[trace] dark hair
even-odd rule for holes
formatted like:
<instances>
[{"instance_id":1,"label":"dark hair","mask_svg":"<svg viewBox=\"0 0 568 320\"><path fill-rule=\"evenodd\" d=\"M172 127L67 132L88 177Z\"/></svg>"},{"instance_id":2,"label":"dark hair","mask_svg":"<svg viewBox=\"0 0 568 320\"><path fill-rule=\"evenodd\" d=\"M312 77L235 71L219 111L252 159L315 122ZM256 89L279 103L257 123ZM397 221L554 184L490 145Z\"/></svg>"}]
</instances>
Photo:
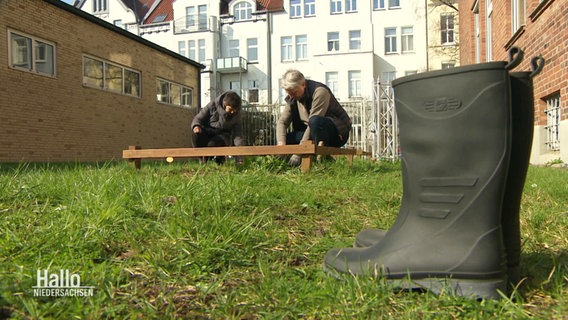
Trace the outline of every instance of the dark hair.
<instances>
[{"instance_id":1,"label":"dark hair","mask_svg":"<svg viewBox=\"0 0 568 320\"><path fill-rule=\"evenodd\" d=\"M223 101L224 104L230 105L233 109L238 110L240 110L242 103L241 97L236 93L232 91L227 91L224 96Z\"/></svg>"}]
</instances>

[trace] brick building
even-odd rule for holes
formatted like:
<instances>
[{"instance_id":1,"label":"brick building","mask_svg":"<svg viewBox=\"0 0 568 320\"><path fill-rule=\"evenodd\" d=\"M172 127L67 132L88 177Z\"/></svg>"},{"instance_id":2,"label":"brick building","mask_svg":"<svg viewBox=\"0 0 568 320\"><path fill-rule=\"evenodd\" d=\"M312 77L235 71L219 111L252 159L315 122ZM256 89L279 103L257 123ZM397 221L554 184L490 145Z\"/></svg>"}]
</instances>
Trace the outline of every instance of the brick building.
<instances>
[{"instance_id":1,"label":"brick building","mask_svg":"<svg viewBox=\"0 0 568 320\"><path fill-rule=\"evenodd\" d=\"M39 161L101 161L121 158L123 149L136 144L147 148L166 147L186 147L191 145L189 125L200 104L200 73L204 66L57 0L1 0L0 8L0 75L0 162Z\"/></svg>"},{"instance_id":2,"label":"brick building","mask_svg":"<svg viewBox=\"0 0 568 320\"><path fill-rule=\"evenodd\" d=\"M525 60L513 71L530 71L530 58L540 55L547 60L541 73L534 77L535 121L535 132L530 163L541 164L559 159L568 164L568 6L565 0L460 0L460 56L462 65L495 60L508 60L508 50L513 46L521 48L525 53Z\"/></svg>"}]
</instances>

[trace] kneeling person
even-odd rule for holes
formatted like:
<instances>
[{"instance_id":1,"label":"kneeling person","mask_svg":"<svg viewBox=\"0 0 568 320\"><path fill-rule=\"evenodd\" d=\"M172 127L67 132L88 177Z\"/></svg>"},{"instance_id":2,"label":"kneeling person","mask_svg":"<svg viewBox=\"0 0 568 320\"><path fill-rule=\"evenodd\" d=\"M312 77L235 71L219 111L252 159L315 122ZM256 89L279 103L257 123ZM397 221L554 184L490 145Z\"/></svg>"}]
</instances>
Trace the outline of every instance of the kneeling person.
<instances>
[{"instance_id":1,"label":"kneeling person","mask_svg":"<svg viewBox=\"0 0 568 320\"><path fill-rule=\"evenodd\" d=\"M242 146L244 143L242 128L242 120L241 111L242 101L239 95L232 91L227 91L205 106L200 111L194 118L191 124L192 132L192 141L194 147L214 147L231 146L231 140L235 146ZM224 162L224 157L217 157L215 162L220 163ZM238 165L243 161L242 157L236 157Z\"/></svg>"}]
</instances>

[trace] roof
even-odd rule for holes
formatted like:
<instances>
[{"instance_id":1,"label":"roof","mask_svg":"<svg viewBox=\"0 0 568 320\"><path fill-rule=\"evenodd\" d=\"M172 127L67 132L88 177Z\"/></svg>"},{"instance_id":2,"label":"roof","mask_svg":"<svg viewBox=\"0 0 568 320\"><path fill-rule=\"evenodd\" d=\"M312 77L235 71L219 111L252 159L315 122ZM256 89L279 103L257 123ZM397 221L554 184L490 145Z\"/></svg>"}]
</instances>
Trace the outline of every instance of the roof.
<instances>
[{"instance_id":1,"label":"roof","mask_svg":"<svg viewBox=\"0 0 568 320\"><path fill-rule=\"evenodd\" d=\"M161 46L158 45L150 41L123 29L90 14L78 8L68 4L60 0L42 0L44 1L93 23L117 33L118 33L125 37L161 52L179 60L181 60L203 70L206 66ZM149 0L148 3L155 0Z\"/></svg>"},{"instance_id":2,"label":"roof","mask_svg":"<svg viewBox=\"0 0 568 320\"><path fill-rule=\"evenodd\" d=\"M283 4L283 0L256 0L256 11L270 11L268 12L276 11L280 11L284 10ZM220 14L229 14L229 5L233 0L220 0Z\"/></svg>"},{"instance_id":3,"label":"roof","mask_svg":"<svg viewBox=\"0 0 568 320\"><path fill-rule=\"evenodd\" d=\"M147 12L147 16L143 17L142 24L147 24L158 23L168 21L172 21L174 17L173 10L173 4L174 0L156 0L154 7Z\"/></svg>"}]
</instances>

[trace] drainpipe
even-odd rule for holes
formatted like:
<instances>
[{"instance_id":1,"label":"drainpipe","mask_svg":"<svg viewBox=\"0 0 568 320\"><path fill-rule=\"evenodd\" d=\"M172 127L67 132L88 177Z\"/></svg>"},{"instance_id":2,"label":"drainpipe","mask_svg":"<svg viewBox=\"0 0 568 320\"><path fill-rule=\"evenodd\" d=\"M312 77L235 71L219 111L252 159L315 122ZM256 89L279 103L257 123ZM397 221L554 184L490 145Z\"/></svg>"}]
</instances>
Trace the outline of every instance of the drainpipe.
<instances>
[{"instance_id":1,"label":"drainpipe","mask_svg":"<svg viewBox=\"0 0 568 320\"><path fill-rule=\"evenodd\" d=\"M425 6L425 16L426 36L426 71L429 71L429 35L428 16L428 0L424 0Z\"/></svg>"},{"instance_id":2,"label":"drainpipe","mask_svg":"<svg viewBox=\"0 0 568 320\"><path fill-rule=\"evenodd\" d=\"M271 27L271 12L267 12L267 68L267 83L268 91L267 89L268 94L267 98L268 104L272 104L272 61L271 56L272 58Z\"/></svg>"}]
</instances>

